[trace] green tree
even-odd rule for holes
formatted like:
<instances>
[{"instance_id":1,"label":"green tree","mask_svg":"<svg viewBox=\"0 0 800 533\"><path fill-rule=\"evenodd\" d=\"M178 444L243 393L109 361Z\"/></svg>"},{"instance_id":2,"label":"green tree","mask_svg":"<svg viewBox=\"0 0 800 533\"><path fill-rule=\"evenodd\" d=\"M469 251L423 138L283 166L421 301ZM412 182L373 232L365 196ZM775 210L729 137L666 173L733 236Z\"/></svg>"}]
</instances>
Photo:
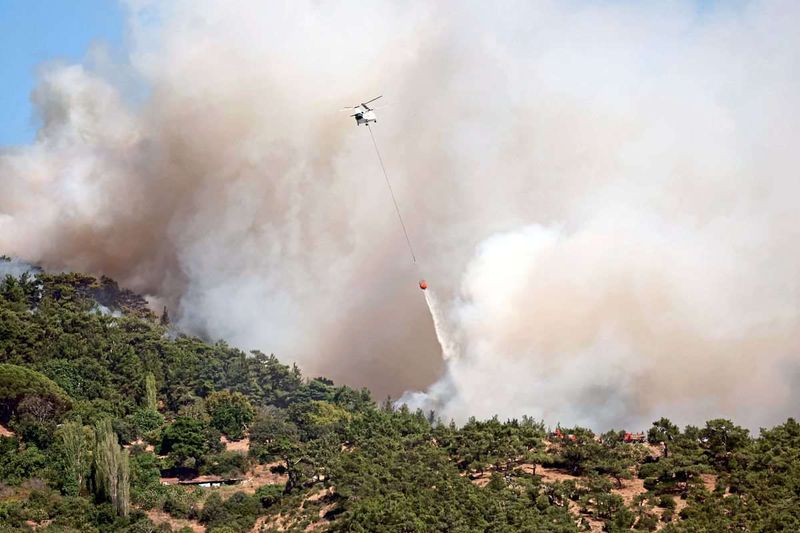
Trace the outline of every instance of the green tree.
<instances>
[{"instance_id":1,"label":"green tree","mask_svg":"<svg viewBox=\"0 0 800 533\"><path fill-rule=\"evenodd\" d=\"M64 487L66 494L76 496L80 493L89 470L90 462L90 443L86 433L86 429L79 420L64 423L58 430L58 436L60 440L67 479L65 480Z\"/></svg>"},{"instance_id":2,"label":"green tree","mask_svg":"<svg viewBox=\"0 0 800 533\"><path fill-rule=\"evenodd\" d=\"M48 464L48 459L38 447L32 444L23 444L15 437L0 437L0 479L5 483L17 485L33 476L38 475L45 470Z\"/></svg>"},{"instance_id":3,"label":"green tree","mask_svg":"<svg viewBox=\"0 0 800 533\"><path fill-rule=\"evenodd\" d=\"M131 416L130 421L133 425L135 427L137 436L141 437L161 427L165 421L164 416L157 411L146 408L139 408Z\"/></svg>"},{"instance_id":4,"label":"green tree","mask_svg":"<svg viewBox=\"0 0 800 533\"><path fill-rule=\"evenodd\" d=\"M21 366L9 364L0 364L0 421L7 421L17 410L23 401L37 404L30 406L34 416L56 417L71 407L72 402L65 392L54 382L39 372Z\"/></svg>"},{"instance_id":5,"label":"green tree","mask_svg":"<svg viewBox=\"0 0 800 533\"><path fill-rule=\"evenodd\" d=\"M96 441L94 458L95 472L95 485L98 496L106 498L111 501L114 511L119 516L128 516L130 500L129 451L121 449L116 435L112 428L111 421L107 419L97 424L95 431L96 435Z\"/></svg>"},{"instance_id":6,"label":"green tree","mask_svg":"<svg viewBox=\"0 0 800 533\"><path fill-rule=\"evenodd\" d=\"M206 406L211 418L211 425L233 440L241 439L248 424L254 419L255 411L247 398L239 392L220 391L212 393L207 399Z\"/></svg>"},{"instance_id":7,"label":"green tree","mask_svg":"<svg viewBox=\"0 0 800 533\"><path fill-rule=\"evenodd\" d=\"M167 426L163 432L160 449L162 454L168 454L179 465L189 467L197 467L200 463L204 454L209 451L208 432L208 426L199 420L179 416L172 425Z\"/></svg>"},{"instance_id":8,"label":"green tree","mask_svg":"<svg viewBox=\"0 0 800 533\"><path fill-rule=\"evenodd\" d=\"M705 428L700 430L700 437L701 445L710 463L722 469L729 469L735 454L743 450L750 444L749 431L735 424L729 420L721 419L715 419L707 422Z\"/></svg>"},{"instance_id":9,"label":"green tree","mask_svg":"<svg viewBox=\"0 0 800 533\"><path fill-rule=\"evenodd\" d=\"M649 429L647 437L649 442L654 444L659 443L664 445L664 457L669 458L669 443L679 436L680 432L679 428L668 419L663 417L653 423L653 426Z\"/></svg>"},{"instance_id":10,"label":"green tree","mask_svg":"<svg viewBox=\"0 0 800 533\"><path fill-rule=\"evenodd\" d=\"M158 407L157 396L157 388L154 374L152 372L148 372L145 377L145 407L152 411L157 411Z\"/></svg>"}]
</instances>

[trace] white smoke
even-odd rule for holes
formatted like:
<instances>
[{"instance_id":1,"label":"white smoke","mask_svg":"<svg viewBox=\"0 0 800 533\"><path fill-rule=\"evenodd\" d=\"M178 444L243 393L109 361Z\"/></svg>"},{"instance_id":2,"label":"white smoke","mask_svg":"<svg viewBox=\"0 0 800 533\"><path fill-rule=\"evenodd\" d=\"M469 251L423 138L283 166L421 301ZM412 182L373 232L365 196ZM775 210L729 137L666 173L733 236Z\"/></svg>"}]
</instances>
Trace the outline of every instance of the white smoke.
<instances>
[{"instance_id":1,"label":"white smoke","mask_svg":"<svg viewBox=\"0 0 800 533\"><path fill-rule=\"evenodd\" d=\"M694 3L535 2L497 6L475 2L342 4L187 1L130 3L129 60L118 65L98 46L83 64L45 67L33 97L43 124L35 143L0 152L0 250L54 268L71 268L112 275L124 285L169 303L170 314L187 331L274 353L308 370L384 394L426 389L403 399L450 417L533 414L554 423L599 425L639 424L662 414L686 423L722 415L752 426L772 423L792 413L800 398L797 234L800 154L793 145L800 125L800 38L796 30L800 6L787 0L713 5ZM411 264L367 134L334 110L384 92L390 107L380 110L375 133L422 265L419 272ZM415 282L419 274L428 279L436 331Z\"/></svg>"},{"instance_id":2,"label":"white smoke","mask_svg":"<svg viewBox=\"0 0 800 533\"><path fill-rule=\"evenodd\" d=\"M695 420L698 412L742 416L743 397L758 403L762 417L765 410L789 413L792 401L791 378L782 374L795 363L791 349L800 339L790 297L782 304L764 290L761 276L744 277L746 253L737 253L731 241L746 249L750 237L732 236L724 243L715 231L687 230L671 234L666 228L603 223L596 221L575 232L532 226L493 236L482 243L463 276L461 288L439 328L448 364L445 377L427 393L407 393L400 402L463 420L469 416L488 417L498 413L607 428L615 424L645 424L664 411L683 420Z\"/></svg>"},{"instance_id":3,"label":"white smoke","mask_svg":"<svg viewBox=\"0 0 800 533\"><path fill-rule=\"evenodd\" d=\"M37 274L40 270L39 268L17 258L11 258L0 256L0 282L7 276L10 276L15 278L19 278L26 274L33 275Z\"/></svg>"}]
</instances>

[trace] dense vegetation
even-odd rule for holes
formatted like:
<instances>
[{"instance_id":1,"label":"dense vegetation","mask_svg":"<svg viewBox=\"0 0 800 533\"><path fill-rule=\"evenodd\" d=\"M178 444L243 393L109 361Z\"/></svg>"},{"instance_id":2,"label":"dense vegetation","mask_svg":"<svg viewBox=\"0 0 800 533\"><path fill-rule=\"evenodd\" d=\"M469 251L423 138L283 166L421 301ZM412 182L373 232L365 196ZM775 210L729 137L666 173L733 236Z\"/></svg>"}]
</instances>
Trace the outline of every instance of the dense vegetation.
<instances>
[{"instance_id":1,"label":"dense vegetation","mask_svg":"<svg viewBox=\"0 0 800 533\"><path fill-rule=\"evenodd\" d=\"M169 531L171 527L157 517L168 515L212 532L320 528L345 531L516 531L547 532L659 530L669 533L711 531L800 531L800 425L792 419L755 437L727 420L711 420L703 427L676 428L667 418L656 421L648 433L649 444L626 443L620 431L596 435L584 428L561 429L558 435L548 434L543 424L530 419L470 421L461 428L437 420L434 413L413 413L386 402L378 406L367 391L336 386L324 378L304 379L298 368L281 364L275 357L181 336L141 306L141 300L107 280L81 274L40 274L0 280L0 422L8 435L0 438L0 531ZM246 483L216 488L164 483L168 478L190 480L201 475ZM248 445L237 451L230 443L246 436Z\"/></svg>"}]
</instances>

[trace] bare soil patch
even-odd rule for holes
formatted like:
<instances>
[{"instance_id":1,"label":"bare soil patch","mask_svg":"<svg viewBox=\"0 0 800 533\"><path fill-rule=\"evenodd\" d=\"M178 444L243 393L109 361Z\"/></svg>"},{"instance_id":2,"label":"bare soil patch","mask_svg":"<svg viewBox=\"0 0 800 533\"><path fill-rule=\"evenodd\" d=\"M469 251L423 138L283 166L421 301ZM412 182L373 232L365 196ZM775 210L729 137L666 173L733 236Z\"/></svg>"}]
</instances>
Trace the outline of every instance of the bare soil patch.
<instances>
[{"instance_id":1,"label":"bare soil patch","mask_svg":"<svg viewBox=\"0 0 800 533\"><path fill-rule=\"evenodd\" d=\"M663 456L664 452L663 444L651 444L649 443L644 445L648 450L652 457L659 458Z\"/></svg>"},{"instance_id":2,"label":"bare soil patch","mask_svg":"<svg viewBox=\"0 0 800 533\"><path fill-rule=\"evenodd\" d=\"M550 483L558 481L574 480L575 481L580 480L580 477L571 474L563 470L555 468L549 468L536 465L535 474L541 477L543 482ZM530 464L523 464L518 467L519 470L533 475L534 469L534 465Z\"/></svg>"},{"instance_id":3,"label":"bare soil patch","mask_svg":"<svg viewBox=\"0 0 800 533\"><path fill-rule=\"evenodd\" d=\"M630 480L622 480L622 487L618 488L616 487L612 488L612 493L620 495L623 499L626 506L630 506L636 497L647 492L644 486L644 480L635 477Z\"/></svg>"},{"instance_id":4,"label":"bare soil patch","mask_svg":"<svg viewBox=\"0 0 800 533\"><path fill-rule=\"evenodd\" d=\"M490 482L491 478L491 473L484 473L476 477L470 475L470 482L475 485L482 488L486 486Z\"/></svg>"},{"instance_id":5,"label":"bare soil patch","mask_svg":"<svg viewBox=\"0 0 800 533\"><path fill-rule=\"evenodd\" d=\"M714 474L700 474L700 476L706 489L710 492L713 492L715 489L718 476Z\"/></svg>"},{"instance_id":6,"label":"bare soil patch","mask_svg":"<svg viewBox=\"0 0 800 533\"><path fill-rule=\"evenodd\" d=\"M129 444L123 446L123 448L128 449L134 446L139 445L144 446L145 452L155 453L155 449L153 445L145 442L141 439L137 439L139 440L134 441Z\"/></svg>"},{"instance_id":7,"label":"bare soil patch","mask_svg":"<svg viewBox=\"0 0 800 533\"><path fill-rule=\"evenodd\" d=\"M163 511L154 509L146 512L147 516L154 524L159 525L165 523L169 525L174 530L178 530L185 527L189 527L193 531L197 533L203 533L206 531L206 527L197 521L192 520L175 518Z\"/></svg>"},{"instance_id":8,"label":"bare soil patch","mask_svg":"<svg viewBox=\"0 0 800 533\"><path fill-rule=\"evenodd\" d=\"M225 436L221 436L221 441L225 446L226 451L233 452L238 452L242 453L246 455L249 453L249 446L250 442L248 437L244 437L243 439L236 441L229 441Z\"/></svg>"},{"instance_id":9,"label":"bare soil patch","mask_svg":"<svg viewBox=\"0 0 800 533\"><path fill-rule=\"evenodd\" d=\"M49 519L38 522L31 520L25 520L25 524L35 531L39 528L45 528L50 525L53 521L52 519Z\"/></svg>"},{"instance_id":10,"label":"bare soil patch","mask_svg":"<svg viewBox=\"0 0 800 533\"><path fill-rule=\"evenodd\" d=\"M245 475L244 480L238 485L231 486L226 488L242 491L249 494L253 494L259 487L269 484L286 484L288 481L288 475L285 473L277 473L270 471L274 467L280 466L283 463L276 462L264 465L257 465Z\"/></svg>"}]
</instances>

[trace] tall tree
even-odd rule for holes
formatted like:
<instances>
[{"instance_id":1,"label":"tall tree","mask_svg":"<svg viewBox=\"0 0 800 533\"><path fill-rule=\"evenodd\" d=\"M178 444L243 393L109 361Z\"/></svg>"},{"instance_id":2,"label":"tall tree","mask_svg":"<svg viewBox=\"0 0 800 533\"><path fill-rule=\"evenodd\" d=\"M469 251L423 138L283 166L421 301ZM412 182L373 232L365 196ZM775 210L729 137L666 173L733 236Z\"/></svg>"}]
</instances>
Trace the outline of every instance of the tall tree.
<instances>
[{"instance_id":1,"label":"tall tree","mask_svg":"<svg viewBox=\"0 0 800 533\"><path fill-rule=\"evenodd\" d=\"M58 432L61 442L66 470L66 473L69 477L65 486L67 493L74 496L79 494L83 486L89 465L89 444L82 424L79 420L75 422L66 422L59 428Z\"/></svg>"},{"instance_id":2,"label":"tall tree","mask_svg":"<svg viewBox=\"0 0 800 533\"><path fill-rule=\"evenodd\" d=\"M130 499L129 472L129 451L121 449L109 419L105 419L97 423L96 430L95 465L95 481L97 490L100 495L109 499L118 516L127 516L129 511Z\"/></svg>"},{"instance_id":3,"label":"tall tree","mask_svg":"<svg viewBox=\"0 0 800 533\"><path fill-rule=\"evenodd\" d=\"M145 377L145 402L147 409L156 411L158 406L157 401L157 389L156 384L155 377L152 372L148 372Z\"/></svg>"}]
</instances>

